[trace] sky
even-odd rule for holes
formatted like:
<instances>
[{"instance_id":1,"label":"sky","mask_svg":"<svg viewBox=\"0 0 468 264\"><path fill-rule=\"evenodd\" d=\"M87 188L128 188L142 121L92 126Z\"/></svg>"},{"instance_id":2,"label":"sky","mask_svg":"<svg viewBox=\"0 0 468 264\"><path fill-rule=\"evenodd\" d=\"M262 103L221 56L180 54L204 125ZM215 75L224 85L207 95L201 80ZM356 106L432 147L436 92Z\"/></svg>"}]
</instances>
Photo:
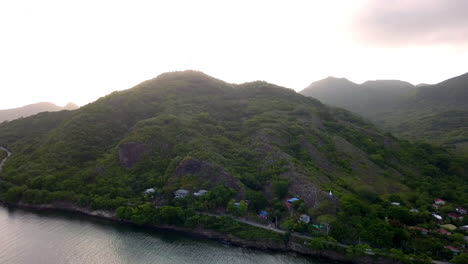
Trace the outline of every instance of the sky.
<instances>
[{"instance_id":1,"label":"sky","mask_svg":"<svg viewBox=\"0 0 468 264\"><path fill-rule=\"evenodd\" d=\"M216 0L120 1L14 0L0 0L0 110L43 101L64 105L68 102L84 105L116 90L128 89L143 81L165 72L192 69L232 83L240 83L257 80L263 80L300 91L314 81L330 76L343 77L358 83L379 79L398 79L414 83L435 83L468 72L468 0L298 0L280 1L242 0L230 1Z\"/></svg>"}]
</instances>

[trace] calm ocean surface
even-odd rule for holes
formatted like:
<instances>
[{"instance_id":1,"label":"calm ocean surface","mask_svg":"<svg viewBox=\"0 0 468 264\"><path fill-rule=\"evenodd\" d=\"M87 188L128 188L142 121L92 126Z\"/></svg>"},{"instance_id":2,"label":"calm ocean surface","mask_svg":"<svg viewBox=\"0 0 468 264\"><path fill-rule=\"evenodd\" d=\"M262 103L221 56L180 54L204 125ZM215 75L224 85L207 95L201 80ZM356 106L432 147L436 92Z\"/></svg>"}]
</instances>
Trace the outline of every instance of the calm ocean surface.
<instances>
[{"instance_id":1,"label":"calm ocean surface","mask_svg":"<svg viewBox=\"0 0 468 264\"><path fill-rule=\"evenodd\" d=\"M122 225L73 214L49 212L33 212L16 209L11 209L0 206L0 264L7 264L30 263L37 264L65 264L74 263L78 264L91 263L117 264L124 263L172 263L176 264L191 263L209 264L216 263L262 264L267 263L292 263L296 264L309 263L321 264L325 262L292 254L276 253L240 248L213 241L185 236L181 234L169 232L160 232Z\"/></svg>"}]
</instances>

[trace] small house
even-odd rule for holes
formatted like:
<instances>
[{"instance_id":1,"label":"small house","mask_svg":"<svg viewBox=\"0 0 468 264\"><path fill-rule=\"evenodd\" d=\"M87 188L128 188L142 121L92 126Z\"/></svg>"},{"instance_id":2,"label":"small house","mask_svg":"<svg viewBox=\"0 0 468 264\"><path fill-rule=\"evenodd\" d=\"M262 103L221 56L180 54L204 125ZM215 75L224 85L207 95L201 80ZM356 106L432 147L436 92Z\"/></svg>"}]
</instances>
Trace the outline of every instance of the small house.
<instances>
[{"instance_id":1,"label":"small house","mask_svg":"<svg viewBox=\"0 0 468 264\"><path fill-rule=\"evenodd\" d=\"M157 191L153 188L148 188L150 189L147 189L143 192L146 194L150 195L155 193Z\"/></svg>"},{"instance_id":2,"label":"small house","mask_svg":"<svg viewBox=\"0 0 468 264\"><path fill-rule=\"evenodd\" d=\"M414 208L409 211L412 213L418 213L419 211L420 210Z\"/></svg>"},{"instance_id":3,"label":"small house","mask_svg":"<svg viewBox=\"0 0 468 264\"><path fill-rule=\"evenodd\" d=\"M174 194L175 198L182 198L186 197L189 193L189 191L187 190L181 189L174 192Z\"/></svg>"},{"instance_id":4,"label":"small house","mask_svg":"<svg viewBox=\"0 0 468 264\"><path fill-rule=\"evenodd\" d=\"M460 250L457 248L453 246L445 246L445 248L449 249L452 253L456 255L460 254Z\"/></svg>"},{"instance_id":5,"label":"small house","mask_svg":"<svg viewBox=\"0 0 468 264\"><path fill-rule=\"evenodd\" d=\"M307 224L310 223L310 216L304 214L300 216L299 220L302 222Z\"/></svg>"},{"instance_id":6,"label":"small house","mask_svg":"<svg viewBox=\"0 0 468 264\"><path fill-rule=\"evenodd\" d=\"M259 215L260 218L267 219L268 215L268 212L264 211L261 211Z\"/></svg>"},{"instance_id":7,"label":"small house","mask_svg":"<svg viewBox=\"0 0 468 264\"><path fill-rule=\"evenodd\" d=\"M396 206L400 206L400 203L398 202L392 202L391 205Z\"/></svg>"},{"instance_id":8,"label":"small house","mask_svg":"<svg viewBox=\"0 0 468 264\"><path fill-rule=\"evenodd\" d=\"M455 220L461 220L459 221L463 220L463 216L453 213L448 213L448 217Z\"/></svg>"},{"instance_id":9,"label":"small house","mask_svg":"<svg viewBox=\"0 0 468 264\"><path fill-rule=\"evenodd\" d=\"M449 236L450 234L451 236L451 232L448 231L442 228L441 227L438 231L440 234Z\"/></svg>"},{"instance_id":10,"label":"small house","mask_svg":"<svg viewBox=\"0 0 468 264\"><path fill-rule=\"evenodd\" d=\"M465 231L468 231L468 225L463 225L465 226L462 226L459 228Z\"/></svg>"},{"instance_id":11,"label":"small house","mask_svg":"<svg viewBox=\"0 0 468 264\"><path fill-rule=\"evenodd\" d=\"M438 215L434 213L432 214L436 219L441 220L443 220L442 216Z\"/></svg>"},{"instance_id":12,"label":"small house","mask_svg":"<svg viewBox=\"0 0 468 264\"><path fill-rule=\"evenodd\" d=\"M207 193L209 192L206 190L199 190L199 191L194 193L195 196L202 196L206 194Z\"/></svg>"},{"instance_id":13,"label":"small house","mask_svg":"<svg viewBox=\"0 0 468 264\"><path fill-rule=\"evenodd\" d=\"M415 226L411 226L407 228L411 230L416 230L420 232L422 235L426 235L428 234L428 230L424 228Z\"/></svg>"},{"instance_id":14,"label":"small house","mask_svg":"<svg viewBox=\"0 0 468 264\"><path fill-rule=\"evenodd\" d=\"M459 214L464 215L468 214L467 213L467 210L463 208L456 208L456 210Z\"/></svg>"},{"instance_id":15,"label":"small house","mask_svg":"<svg viewBox=\"0 0 468 264\"><path fill-rule=\"evenodd\" d=\"M235 202L234 205L235 207L239 207L240 206L240 202Z\"/></svg>"},{"instance_id":16,"label":"small house","mask_svg":"<svg viewBox=\"0 0 468 264\"><path fill-rule=\"evenodd\" d=\"M440 205L445 205L446 203L446 201L442 199L435 199L434 202L435 204Z\"/></svg>"},{"instance_id":17,"label":"small house","mask_svg":"<svg viewBox=\"0 0 468 264\"><path fill-rule=\"evenodd\" d=\"M297 201L301 200L297 198L292 198L286 201L289 203L292 203L296 201Z\"/></svg>"},{"instance_id":18,"label":"small house","mask_svg":"<svg viewBox=\"0 0 468 264\"><path fill-rule=\"evenodd\" d=\"M455 225L451 224L443 224L445 225L441 225L439 226L447 230L452 231L456 230L457 228Z\"/></svg>"}]
</instances>

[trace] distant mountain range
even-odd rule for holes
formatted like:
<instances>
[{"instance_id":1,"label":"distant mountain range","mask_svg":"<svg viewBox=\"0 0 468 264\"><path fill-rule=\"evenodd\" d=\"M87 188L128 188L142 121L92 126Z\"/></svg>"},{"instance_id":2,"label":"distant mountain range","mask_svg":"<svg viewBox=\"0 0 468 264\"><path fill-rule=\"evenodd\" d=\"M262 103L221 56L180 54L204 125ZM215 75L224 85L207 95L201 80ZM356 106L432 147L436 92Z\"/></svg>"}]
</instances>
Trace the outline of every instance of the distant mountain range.
<instances>
[{"instance_id":1,"label":"distant mountain range","mask_svg":"<svg viewBox=\"0 0 468 264\"><path fill-rule=\"evenodd\" d=\"M64 110L74 110L80 107L73 103L69 103L63 107L61 107L49 102L41 102L39 103L31 104L22 107L2 110L0 110L0 123L4 121L9 121L23 117L27 117L42 112L52 112Z\"/></svg>"},{"instance_id":2,"label":"distant mountain range","mask_svg":"<svg viewBox=\"0 0 468 264\"><path fill-rule=\"evenodd\" d=\"M329 105L345 108L366 117L382 128L390 131L400 136L413 140L422 140L455 147L459 149L468 149L468 73L433 85L424 84L414 85L407 82L395 80L388 80L368 81L361 84L357 84L343 78L330 77L313 83L299 93L307 96L314 97Z\"/></svg>"}]
</instances>

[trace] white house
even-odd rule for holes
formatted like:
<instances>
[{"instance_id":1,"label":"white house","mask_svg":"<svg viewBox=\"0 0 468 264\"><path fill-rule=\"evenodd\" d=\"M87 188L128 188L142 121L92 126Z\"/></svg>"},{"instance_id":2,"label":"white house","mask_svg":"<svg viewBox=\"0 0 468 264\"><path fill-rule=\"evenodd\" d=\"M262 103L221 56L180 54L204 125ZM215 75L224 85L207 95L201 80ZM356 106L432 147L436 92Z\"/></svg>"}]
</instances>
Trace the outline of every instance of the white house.
<instances>
[{"instance_id":1,"label":"white house","mask_svg":"<svg viewBox=\"0 0 468 264\"><path fill-rule=\"evenodd\" d=\"M181 189L174 192L174 194L175 198L182 198L186 197L189 193L189 191L187 190Z\"/></svg>"},{"instance_id":2,"label":"white house","mask_svg":"<svg viewBox=\"0 0 468 264\"><path fill-rule=\"evenodd\" d=\"M199 191L194 193L195 196L201 196L206 194L207 193L209 192L206 190L199 190Z\"/></svg>"},{"instance_id":3,"label":"white house","mask_svg":"<svg viewBox=\"0 0 468 264\"><path fill-rule=\"evenodd\" d=\"M146 194L153 194L157 191L153 188L148 188L150 189L147 189L143 192Z\"/></svg>"},{"instance_id":4,"label":"white house","mask_svg":"<svg viewBox=\"0 0 468 264\"><path fill-rule=\"evenodd\" d=\"M301 215L300 217L300 221L305 223L309 223L310 221L310 216L306 215Z\"/></svg>"},{"instance_id":5,"label":"white house","mask_svg":"<svg viewBox=\"0 0 468 264\"><path fill-rule=\"evenodd\" d=\"M432 213L434 214L432 214L436 219L441 220L443 219L442 216Z\"/></svg>"},{"instance_id":6,"label":"white house","mask_svg":"<svg viewBox=\"0 0 468 264\"><path fill-rule=\"evenodd\" d=\"M400 206L400 203L396 202L392 202L391 205L398 206Z\"/></svg>"}]
</instances>

